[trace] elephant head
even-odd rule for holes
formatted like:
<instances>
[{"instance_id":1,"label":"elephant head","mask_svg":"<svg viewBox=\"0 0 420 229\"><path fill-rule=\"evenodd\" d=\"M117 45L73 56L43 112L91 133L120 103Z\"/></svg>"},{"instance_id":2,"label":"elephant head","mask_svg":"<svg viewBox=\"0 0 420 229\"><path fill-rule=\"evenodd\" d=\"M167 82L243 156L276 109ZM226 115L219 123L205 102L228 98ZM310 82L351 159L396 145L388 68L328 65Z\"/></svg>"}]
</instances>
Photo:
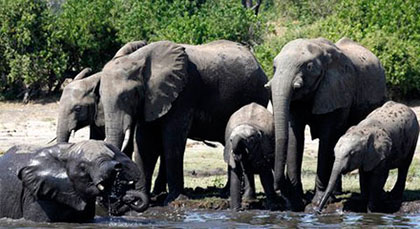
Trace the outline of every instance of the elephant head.
<instances>
[{"instance_id":1,"label":"elephant head","mask_svg":"<svg viewBox=\"0 0 420 229\"><path fill-rule=\"evenodd\" d=\"M273 78L269 83L269 87L271 87L275 129L275 186L282 188L284 179L284 171L288 139L288 132L290 117L289 109L292 101L307 102L308 106L312 106L310 111L314 114L324 114L343 107L347 107L352 104L354 85L354 66L348 57L341 52L341 50L328 40L321 38L308 40L306 39L298 39L290 42L283 47L281 51L274 59L274 66L275 70Z\"/></svg>"},{"instance_id":2,"label":"elephant head","mask_svg":"<svg viewBox=\"0 0 420 229\"><path fill-rule=\"evenodd\" d=\"M18 173L18 177L22 182L24 187L38 200L51 200L69 206L78 211L84 211L87 206L94 206L95 201L97 196L102 196L104 200L109 201L109 196L112 196L112 202L103 204L110 207L110 212L115 215L120 215L131 209L138 211L143 211L148 207L149 199L145 189L145 180L135 163L113 146L100 141L89 140L73 144L66 143L62 143L46 148L40 149L27 165L20 169Z\"/></svg>"},{"instance_id":3,"label":"elephant head","mask_svg":"<svg viewBox=\"0 0 420 229\"><path fill-rule=\"evenodd\" d=\"M91 127L91 138L96 139L104 139L104 132L99 130L104 126L102 107L99 97L99 86L101 75L101 73L97 73L88 77L91 70L89 68L85 68L76 76L72 82L65 87L60 99L59 112L57 124L57 142L68 142L71 132L76 131L88 125L95 126L97 131L93 132Z\"/></svg>"},{"instance_id":4,"label":"elephant head","mask_svg":"<svg viewBox=\"0 0 420 229\"><path fill-rule=\"evenodd\" d=\"M107 142L109 142L121 149L124 137L128 138L127 132L131 138L134 131L134 127L137 121L153 121L163 116L169 111L174 101L178 96L186 85L188 78L186 67L187 65L187 57L184 48L174 43L166 41L162 41L147 45L137 50L129 55L123 56L108 63L103 72L106 76L102 77L100 88L100 93L104 109Z\"/></svg>"},{"instance_id":5,"label":"elephant head","mask_svg":"<svg viewBox=\"0 0 420 229\"><path fill-rule=\"evenodd\" d=\"M60 101L57 132L57 142L68 142L71 132L75 131L88 125L91 125L90 139L96 139L101 140L105 138L104 125L105 127L103 110L101 102L99 98L99 86L102 73L97 73L91 76L87 76L91 72L91 68L85 68L77 75L71 83L64 88ZM146 45L146 41L134 41L126 44L118 50L112 60L125 56ZM108 64L103 68L107 69Z\"/></svg>"},{"instance_id":6,"label":"elephant head","mask_svg":"<svg viewBox=\"0 0 420 229\"><path fill-rule=\"evenodd\" d=\"M391 140L383 129L375 127L362 130L357 129L357 127L353 127L349 129L347 133L340 138L335 147L335 159L332 171L326 191L319 204L317 212L320 212L327 202L332 193L340 175L345 174L359 168L364 172L372 171L380 162L386 158L392 146Z\"/></svg>"},{"instance_id":7,"label":"elephant head","mask_svg":"<svg viewBox=\"0 0 420 229\"><path fill-rule=\"evenodd\" d=\"M263 134L260 130L252 126L244 124L234 128L229 138L226 142L226 145L224 151L224 156L225 160L229 165L230 167L235 168L242 165L244 159L248 160L251 159L260 153L262 140Z\"/></svg>"}]
</instances>

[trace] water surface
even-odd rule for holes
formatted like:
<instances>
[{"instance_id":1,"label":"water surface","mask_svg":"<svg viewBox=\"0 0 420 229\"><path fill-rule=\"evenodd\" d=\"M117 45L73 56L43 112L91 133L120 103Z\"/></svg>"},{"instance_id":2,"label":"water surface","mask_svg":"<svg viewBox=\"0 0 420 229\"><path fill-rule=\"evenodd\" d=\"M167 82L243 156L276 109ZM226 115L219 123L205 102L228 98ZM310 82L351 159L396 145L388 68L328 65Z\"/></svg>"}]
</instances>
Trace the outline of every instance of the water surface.
<instances>
[{"instance_id":1,"label":"water surface","mask_svg":"<svg viewBox=\"0 0 420 229\"><path fill-rule=\"evenodd\" d=\"M400 215L374 214L346 213L339 213L319 215L304 213L280 212L274 212L259 210L254 210L234 213L228 210L183 210L171 209L160 207L155 207L141 214L134 213L128 216L118 217L97 216L92 223L79 224L61 223L37 223L24 220L0 219L0 228L26 228L30 227L43 228L102 228L106 227L137 228L186 228L274 228L294 228L299 227L303 228L320 227L340 228L369 227L373 226L380 227L420 227L420 214Z\"/></svg>"}]
</instances>

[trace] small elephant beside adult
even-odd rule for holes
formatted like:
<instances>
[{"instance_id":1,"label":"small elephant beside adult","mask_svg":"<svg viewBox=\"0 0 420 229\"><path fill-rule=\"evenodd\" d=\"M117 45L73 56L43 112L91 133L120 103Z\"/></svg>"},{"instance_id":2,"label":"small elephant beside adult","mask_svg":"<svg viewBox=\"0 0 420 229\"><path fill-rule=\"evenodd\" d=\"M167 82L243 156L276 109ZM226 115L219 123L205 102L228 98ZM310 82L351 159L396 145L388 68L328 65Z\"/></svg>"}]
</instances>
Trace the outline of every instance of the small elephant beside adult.
<instances>
[{"instance_id":1,"label":"small elephant beside adult","mask_svg":"<svg viewBox=\"0 0 420 229\"><path fill-rule=\"evenodd\" d=\"M275 129L275 186L280 187L285 194L292 196L291 200L294 210L299 211L304 210L301 176L301 170L304 145L304 130L306 125L310 126L312 138L319 138L319 142L316 185L316 192L312 202L319 201L326 189L334 160L334 147L340 136L352 125L356 124L374 109L383 104L386 98L386 90L384 70L378 58L366 48L347 38L343 38L335 44L323 38L315 39L297 39L286 44L274 60L275 73L269 84L271 88ZM287 163L287 173L283 172Z\"/></svg>"},{"instance_id":2,"label":"small elephant beside adult","mask_svg":"<svg viewBox=\"0 0 420 229\"><path fill-rule=\"evenodd\" d=\"M130 54L109 62L102 72L103 76L100 85L100 94L104 110L106 140L116 146L121 147L125 134L135 135L137 151L140 155L138 164L144 166L149 186L152 174L157 158L161 155L166 162L167 176L169 191L166 203L176 199L183 191L184 184L183 175L183 156L187 137L200 140L218 141L224 144L224 133L226 125L231 114L244 105L254 102L265 106L268 101L268 91L264 88L267 78L256 59L249 50L237 43L229 41L217 41L202 45L181 45L167 41L160 41L145 46Z\"/></svg>"},{"instance_id":3,"label":"small elephant beside adult","mask_svg":"<svg viewBox=\"0 0 420 229\"><path fill-rule=\"evenodd\" d=\"M53 146L43 148L39 147L17 146L10 148L0 159L0 217L15 218L24 218L28 220L54 222L58 221L75 222L86 222L94 219L96 197L101 197L101 204L109 209L110 214L120 215L130 210L141 212L147 209L149 201L148 194L144 188L146 180L137 165L115 147L101 141L88 140L77 143L59 143Z\"/></svg>"},{"instance_id":4,"label":"small elephant beside adult","mask_svg":"<svg viewBox=\"0 0 420 229\"><path fill-rule=\"evenodd\" d=\"M397 211L390 206L387 206L386 202L385 193L383 189L389 174L389 170L398 168L398 178L390 194L390 200L400 206L402 201L407 175L415 150L419 133L419 124L415 114L410 108L402 104L390 101L375 110L356 126L350 128L339 140L335 148L335 160L332 172L326 192L319 205L318 212L322 210L331 194L339 175L348 173L359 168L360 183L360 187L362 198L367 206L367 210L373 212L378 212Z\"/></svg>"},{"instance_id":5,"label":"small elephant beside adult","mask_svg":"<svg viewBox=\"0 0 420 229\"><path fill-rule=\"evenodd\" d=\"M230 207L233 211L241 209L242 197L245 199L255 199L255 189L254 174L259 174L262 185L267 198L267 205L269 209L275 210L280 208L274 188L273 184L274 180L273 176L274 162L274 130L273 115L264 107L256 103L252 103L241 108L233 114L230 118L226 128L225 137L224 160L229 166L228 171L230 178ZM247 186L243 195L241 193L241 189L243 177Z\"/></svg>"}]
</instances>

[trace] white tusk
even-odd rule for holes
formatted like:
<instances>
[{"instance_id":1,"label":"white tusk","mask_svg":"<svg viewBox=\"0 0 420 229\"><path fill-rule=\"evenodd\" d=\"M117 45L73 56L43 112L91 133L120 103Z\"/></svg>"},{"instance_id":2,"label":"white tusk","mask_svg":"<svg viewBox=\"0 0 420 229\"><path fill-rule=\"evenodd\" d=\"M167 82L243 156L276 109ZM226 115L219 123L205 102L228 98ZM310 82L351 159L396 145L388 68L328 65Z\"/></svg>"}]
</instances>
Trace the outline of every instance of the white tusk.
<instances>
[{"instance_id":1,"label":"white tusk","mask_svg":"<svg viewBox=\"0 0 420 229\"><path fill-rule=\"evenodd\" d=\"M73 130L72 129L70 136L72 136L73 139L75 136L75 132L77 131Z\"/></svg>"},{"instance_id":2,"label":"white tusk","mask_svg":"<svg viewBox=\"0 0 420 229\"><path fill-rule=\"evenodd\" d=\"M124 151L128 144L130 137L130 128L128 128L125 133L125 135L121 150L122 151Z\"/></svg>"},{"instance_id":3,"label":"white tusk","mask_svg":"<svg viewBox=\"0 0 420 229\"><path fill-rule=\"evenodd\" d=\"M103 185L99 184L98 183L97 188L101 191L103 191L105 189Z\"/></svg>"}]
</instances>

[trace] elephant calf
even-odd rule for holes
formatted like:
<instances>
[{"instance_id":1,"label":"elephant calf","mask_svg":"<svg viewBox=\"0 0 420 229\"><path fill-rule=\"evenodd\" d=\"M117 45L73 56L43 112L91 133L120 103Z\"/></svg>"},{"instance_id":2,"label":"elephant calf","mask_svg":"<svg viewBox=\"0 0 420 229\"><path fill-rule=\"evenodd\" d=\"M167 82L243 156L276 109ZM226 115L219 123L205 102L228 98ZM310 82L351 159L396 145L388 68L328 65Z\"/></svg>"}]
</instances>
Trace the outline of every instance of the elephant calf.
<instances>
[{"instance_id":1,"label":"elephant calf","mask_svg":"<svg viewBox=\"0 0 420 229\"><path fill-rule=\"evenodd\" d=\"M230 184L230 193L231 197L230 206L232 210L237 210L241 208L241 183L243 176L245 179L245 194L246 198L254 198L255 193L254 174L259 174L264 191L267 197L269 209L276 209L276 195L273 184L274 148L274 128L272 115L267 109L257 103L252 103L241 108L232 114L226 127L225 138L226 145L224 151L224 160L229 164L229 174L231 179Z\"/></svg>"},{"instance_id":2,"label":"elephant calf","mask_svg":"<svg viewBox=\"0 0 420 229\"><path fill-rule=\"evenodd\" d=\"M0 218L24 218L28 220L52 222L62 221L69 222L85 222L93 219L95 214L95 205L96 197L102 197L100 204L108 208L111 214L120 215L132 209L140 212L146 210L149 202L145 187L145 179L135 163L113 146L100 141L89 140L74 144L66 143L61 143L46 148L22 146L15 146L8 150L0 159Z\"/></svg>"},{"instance_id":3,"label":"elephant calf","mask_svg":"<svg viewBox=\"0 0 420 229\"><path fill-rule=\"evenodd\" d=\"M383 188L386 182L390 169L398 168L398 178L390 194L393 201L397 201L399 207L402 200L408 170L412 160L416 145L419 133L419 125L415 114L408 106L391 101L389 101L369 114L366 119L348 130L339 140L335 148L335 160L331 177L325 194L320 202L318 212L320 212L326 203L340 174L345 174L358 168L360 176L360 184L362 199L367 202L368 211L387 211L384 201L384 193Z\"/></svg>"}]
</instances>

